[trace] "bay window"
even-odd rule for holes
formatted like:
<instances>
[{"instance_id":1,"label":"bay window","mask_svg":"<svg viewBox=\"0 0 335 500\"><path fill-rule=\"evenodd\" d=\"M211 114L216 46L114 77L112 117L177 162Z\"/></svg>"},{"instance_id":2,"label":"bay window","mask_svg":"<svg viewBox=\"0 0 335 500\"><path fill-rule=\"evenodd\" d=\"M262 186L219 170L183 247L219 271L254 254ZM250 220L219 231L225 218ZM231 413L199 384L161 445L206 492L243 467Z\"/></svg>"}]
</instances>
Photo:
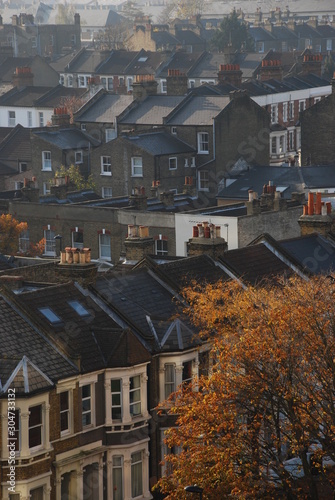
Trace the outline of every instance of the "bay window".
<instances>
[{"instance_id":1,"label":"bay window","mask_svg":"<svg viewBox=\"0 0 335 500\"><path fill-rule=\"evenodd\" d=\"M130 415L133 416L137 416L141 414L141 379L140 375L136 375L138 376L131 377L130 380L129 398L130 402Z\"/></svg>"},{"instance_id":2,"label":"bay window","mask_svg":"<svg viewBox=\"0 0 335 500\"><path fill-rule=\"evenodd\" d=\"M43 429L42 408L41 404L29 408L29 422L28 426L29 446L30 449L40 448L43 444Z\"/></svg>"},{"instance_id":3,"label":"bay window","mask_svg":"<svg viewBox=\"0 0 335 500\"><path fill-rule=\"evenodd\" d=\"M143 494L143 488L142 465L142 451L131 454L131 493L133 498L139 496Z\"/></svg>"}]
</instances>

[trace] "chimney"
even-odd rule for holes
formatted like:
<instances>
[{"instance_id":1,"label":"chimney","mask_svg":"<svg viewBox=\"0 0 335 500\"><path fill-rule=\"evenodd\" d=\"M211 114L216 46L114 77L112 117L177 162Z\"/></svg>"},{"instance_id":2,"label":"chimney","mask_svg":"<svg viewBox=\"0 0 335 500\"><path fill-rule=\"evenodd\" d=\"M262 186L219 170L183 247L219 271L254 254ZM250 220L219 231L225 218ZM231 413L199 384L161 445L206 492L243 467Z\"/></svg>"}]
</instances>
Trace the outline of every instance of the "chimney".
<instances>
[{"instance_id":1,"label":"chimney","mask_svg":"<svg viewBox=\"0 0 335 500\"><path fill-rule=\"evenodd\" d=\"M173 208L174 206L174 192L170 191L166 191L168 192L164 192L160 193L160 200L164 205L165 207L169 207Z\"/></svg>"},{"instance_id":2,"label":"chimney","mask_svg":"<svg viewBox=\"0 0 335 500\"><path fill-rule=\"evenodd\" d=\"M134 100L143 101L146 97L157 94L157 88L158 84L155 80L153 75L136 75L135 80L132 85L133 89L133 96Z\"/></svg>"},{"instance_id":3,"label":"chimney","mask_svg":"<svg viewBox=\"0 0 335 500\"><path fill-rule=\"evenodd\" d=\"M58 108L54 108L54 112L51 118L52 125L55 126L62 127L66 127L70 126L70 115L66 107L56 107Z\"/></svg>"},{"instance_id":4,"label":"chimney","mask_svg":"<svg viewBox=\"0 0 335 500\"><path fill-rule=\"evenodd\" d=\"M91 248L85 248L79 249L70 247L66 247L63 251L60 252L60 261L56 269L56 273L63 279L71 279L79 282L83 286L87 286L95 283L97 274L97 266L91 262Z\"/></svg>"},{"instance_id":5,"label":"chimney","mask_svg":"<svg viewBox=\"0 0 335 500\"><path fill-rule=\"evenodd\" d=\"M313 16L309 17L309 18L307 22L308 25L314 27L312 28L317 28L318 26L318 18L316 16Z\"/></svg>"},{"instance_id":6,"label":"chimney","mask_svg":"<svg viewBox=\"0 0 335 500\"><path fill-rule=\"evenodd\" d=\"M185 179L185 181L183 189L183 193L190 196L196 196L196 187L195 185L193 176L186 176Z\"/></svg>"},{"instance_id":7,"label":"chimney","mask_svg":"<svg viewBox=\"0 0 335 500\"><path fill-rule=\"evenodd\" d=\"M187 243L187 253L189 257L206 254L215 259L227 250L227 243L224 238L221 237L220 232L220 226L215 226L214 224L210 224L206 221L202 222L193 227L193 235Z\"/></svg>"},{"instance_id":8,"label":"chimney","mask_svg":"<svg viewBox=\"0 0 335 500\"><path fill-rule=\"evenodd\" d=\"M74 15L74 24L76 25L80 25L80 14L76 13Z\"/></svg>"},{"instance_id":9,"label":"chimney","mask_svg":"<svg viewBox=\"0 0 335 500\"><path fill-rule=\"evenodd\" d=\"M246 204L247 211L247 215L259 215L261 212L260 200L258 197L258 193L252 190L248 190L249 197L248 201L244 204Z\"/></svg>"},{"instance_id":10,"label":"chimney","mask_svg":"<svg viewBox=\"0 0 335 500\"><path fill-rule=\"evenodd\" d=\"M167 84L167 95L185 95L188 90L188 79L185 73L181 73L176 69L168 69L168 75L166 80Z\"/></svg>"},{"instance_id":11,"label":"chimney","mask_svg":"<svg viewBox=\"0 0 335 500\"><path fill-rule=\"evenodd\" d=\"M3 24L3 18L1 14L0 16L0 26L4 25Z\"/></svg>"},{"instance_id":12,"label":"chimney","mask_svg":"<svg viewBox=\"0 0 335 500\"><path fill-rule=\"evenodd\" d=\"M239 87L241 86L242 78L242 71L240 70L240 66L237 64L223 64L225 65L220 65L220 69L218 75L219 84L220 83L228 83L234 86Z\"/></svg>"},{"instance_id":13,"label":"chimney","mask_svg":"<svg viewBox=\"0 0 335 500\"><path fill-rule=\"evenodd\" d=\"M136 210L146 210L147 208L147 197L145 193L145 189L142 185L141 187L135 187L131 196L129 196L129 206Z\"/></svg>"},{"instance_id":14,"label":"chimney","mask_svg":"<svg viewBox=\"0 0 335 500\"><path fill-rule=\"evenodd\" d=\"M282 16L281 10L280 7L277 7L274 13L274 17L275 17L276 24L280 24Z\"/></svg>"},{"instance_id":15,"label":"chimney","mask_svg":"<svg viewBox=\"0 0 335 500\"><path fill-rule=\"evenodd\" d=\"M263 59L262 62L260 70L260 80L262 81L266 81L272 79L282 80L283 78L283 70L280 59Z\"/></svg>"},{"instance_id":16,"label":"chimney","mask_svg":"<svg viewBox=\"0 0 335 500\"><path fill-rule=\"evenodd\" d=\"M33 84L34 75L33 74L30 67L17 67L15 72L13 76L12 83L14 87L21 88L28 86L32 86Z\"/></svg>"},{"instance_id":17,"label":"chimney","mask_svg":"<svg viewBox=\"0 0 335 500\"><path fill-rule=\"evenodd\" d=\"M17 26L18 24L18 17L17 15L13 15L12 18L12 24L13 26Z\"/></svg>"},{"instance_id":18,"label":"chimney","mask_svg":"<svg viewBox=\"0 0 335 500\"><path fill-rule=\"evenodd\" d=\"M21 189L22 195L23 193L24 200L35 203L39 203L39 188L35 187L35 183L30 182L26 183L25 181L25 186Z\"/></svg>"},{"instance_id":19,"label":"chimney","mask_svg":"<svg viewBox=\"0 0 335 500\"><path fill-rule=\"evenodd\" d=\"M261 8L257 8L256 13L254 15L254 25L256 26L260 26L262 19L262 13Z\"/></svg>"},{"instance_id":20,"label":"chimney","mask_svg":"<svg viewBox=\"0 0 335 500\"><path fill-rule=\"evenodd\" d=\"M302 73L303 75L307 75L312 73L321 77L322 65L322 55L320 54L313 54L309 52L305 54L304 53L302 64Z\"/></svg>"},{"instance_id":21,"label":"chimney","mask_svg":"<svg viewBox=\"0 0 335 500\"><path fill-rule=\"evenodd\" d=\"M335 220L331 213L331 202L326 203L322 202L322 194L318 191L314 199L314 193L310 192L308 194L308 204L303 206L303 215L299 218L298 222L300 226L302 236L311 234L316 232L324 236L325 236L332 231Z\"/></svg>"},{"instance_id":22,"label":"chimney","mask_svg":"<svg viewBox=\"0 0 335 500\"><path fill-rule=\"evenodd\" d=\"M128 233L127 237L125 241L126 255L126 261L137 262L147 255L154 254L154 239L149 236L149 226L141 226L137 227L133 225L128 225Z\"/></svg>"}]
</instances>

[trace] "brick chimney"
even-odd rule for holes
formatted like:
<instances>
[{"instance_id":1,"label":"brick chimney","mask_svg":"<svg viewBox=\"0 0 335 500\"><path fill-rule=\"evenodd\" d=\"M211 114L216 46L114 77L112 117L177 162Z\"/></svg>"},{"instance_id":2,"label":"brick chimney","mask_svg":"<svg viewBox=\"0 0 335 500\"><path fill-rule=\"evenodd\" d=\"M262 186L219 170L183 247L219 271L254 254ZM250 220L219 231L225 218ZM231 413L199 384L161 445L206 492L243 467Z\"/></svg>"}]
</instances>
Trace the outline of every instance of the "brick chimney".
<instances>
[{"instance_id":1,"label":"brick chimney","mask_svg":"<svg viewBox=\"0 0 335 500\"><path fill-rule=\"evenodd\" d=\"M136 75L135 80L132 85L133 89L133 98L139 101L143 101L146 97L157 94L157 88L158 84L155 80L154 75Z\"/></svg>"},{"instance_id":2,"label":"brick chimney","mask_svg":"<svg viewBox=\"0 0 335 500\"><path fill-rule=\"evenodd\" d=\"M256 11L256 13L254 15L254 26L260 26L262 19L262 13L261 8L257 8Z\"/></svg>"},{"instance_id":3,"label":"brick chimney","mask_svg":"<svg viewBox=\"0 0 335 500\"><path fill-rule=\"evenodd\" d=\"M18 17L17 15L13 15L12 18L12 25L14 26L18 26Z\"/></svg>"},{"instance_id":4,"label":"brick chimney","mask_svg":"<svg viewBox=\"0 0 335 500\"><path fill-rule=\"evenodd\" d=\"M76 13L74 15L74 24L76 25L80 25L80 14Z\"/></svg>"},{"instance_id":5,"label":"brick chimney","mask_svg":"<svg viewBox=\"0 0 335 500\"><path fill-rule=\"evenodd\" d=\"M174 192L170 191L166 191L168 192L161 192L160 195L160 200L164 205L166 207L173 207L174 205Z\"/></svg>"},{"instance_id":6,"label":"brick chimney","mask_svg":"<svg viewBox=\"0 0 335 500\"><path fill-rule=\"evenodd\" d=\"M303 75L307 75L311 73L315 74L321 77L322 65L322 55L320 54L314 54L308 53L303 55L302 68L302 73Z\"/></svg>"},{"instance_id":7,"label":"brick chimney","mask_svg":"<svg viewBox=\"0 0 335 500\"><path fill-rule=\"evenodd\" d=\"M188 79L186 74L182 73L177 69L168 69L168 75L166 80L167 84L167 95L185 95L188 90Z\"/></svg>"},{"instance_id":8,"label":"brick chimney","mask_svg":"<svg viewBox=\"0 0 335 500\"><path fill-rule=\"evenodd\" d=\"M260 70L260 80L262 81L266 81L272 79L282 80L283 76L283 69L281 64L281 60L277 59L263 59L262 62Z\"/></svg>"},{"instance_id":9,"label":"brick chimney","mask_svg":"<svg viewBox=\"0 0 335 500\"><path fill-rule=\"evenodd\" d=\"M322 194L318 191L314 199L314 193L310 192L308 194L308 204L303 206L303 215L299 218L298 222L300 226L302 236L314 233L316 232L324 236L331 232L334 228L335 220L332 214L331 202L326 203L322 202Z\"/></svg>"},{"instance_id":10,"label":"brick chimney","mask_svg":"<svg viewBox=\"0 0 335 500\"><path fill-rule=\"evenodd\" d=\"M125 241L126 255L126 261L137 262L147 255L154 254L154 239L149 236L149 226L142 226L128 225L128 233L127 237Z\"/></svg>"},{"instance_id":11,"label":"brick chimney","mask_svg":"<svg viewBox=\"0 0 335 500\"><path fill-rule=\"evenodd\" d=\"M141 187L135 187L132 194L129 197L129 205L136 210L146 210L147 208L147 197L145 193L145 189L142 185Z\"/></svg>"},{"instance_id":12,"label":"brick chimney","mask_svg":"<svg viewBox=\"0 0 335 500\"><path fill-rule=\"evenodd\" d=\"M33 84L34 75L33 74L30 67L17 67L13 76L12 83L14 87L21 88L28 86L32 86Z\"/></svg>"},{"instance_id":13,"label":"brick chimney","mask_svg":"<svg viewBox=\"0 0 335 500\"><path fill-rule=\"evenodd\" d=\"M187 243L187 253L189 257L206 254L215 259L226 251L228 247L225 239L221 237L221 230L220 226L215 226L214 224L210 224L206 221L193 226L193 236Z\"/></svg>"},{"instance_id":14,"label":"brick chimney","mask_svg":"<svg viewBox=\"0 0 335 500\"><path fill-rule=\"evenodd\" d=\"M183 193L190 196L196 196L196 192L197 193L195 184L193 176L186 176L185 179L185 181L183 189Z\"/></svg>"},{"instance_id":15,"label":"brick chimney","mask_svg":"<svg viewBox=\"0 0 335 500\"><path fill-rule=\"evenodd\" d=\"M219 83L228 83L234 86L239 87L241 86L242 78L242 71L240 70L240 66L237 64L223 64L225 65L220 65L220 69L218 73L218 77Z\"/></svg>"},{"instance_id":16,"label":"brick chimney","mask_svg":"<svg viewBox=\"0 0 335 500\"><path fill-rule=\"evenodd\" d=\"M68 127L70 124L70 115L66 107L56 107L58 108L54 108L54 112L51 118L51 121L53 126L64 127Z\"/></svg>"},{"instance_id":17,"label":"brick chimney","mask_svg":"<svg viewBox=\"0 0 335 500\"><path fill-rule=\"evenodd\" d=\"M77 281L83 286L87 286L95 283L97 274L97 266L91 262L91 248L85 248L79 249L70 247L66 247L65 250L60 252L60 261L55 272L63 279L71 279Z\"/></svg>"}]
</instances>

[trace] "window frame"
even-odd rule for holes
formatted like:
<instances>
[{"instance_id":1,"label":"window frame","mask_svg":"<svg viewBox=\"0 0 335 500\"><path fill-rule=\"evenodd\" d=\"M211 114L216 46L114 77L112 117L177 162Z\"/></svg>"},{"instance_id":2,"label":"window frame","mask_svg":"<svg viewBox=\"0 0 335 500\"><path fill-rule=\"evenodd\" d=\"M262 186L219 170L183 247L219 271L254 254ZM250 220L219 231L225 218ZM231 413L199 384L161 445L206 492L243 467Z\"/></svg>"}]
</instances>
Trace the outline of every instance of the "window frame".
<instances>
[{"instance_id":1,"label":"window frame","mask_svg":"<svg viewBox=\"0 0 335 500\"><path fill-rule=\"evenodd\" d=\"M271 105L271 124L277 124L278 122L278 104L276 103L272 104Z\"/></svg>"},{"instance_id":2,"label":"window frame","mask_svg":"<svg viewBox=\"0 0 335 500\"><path fill-rule=\"evenodd\" d=\"M124 455L113 455L112 460L112 476L113 496L113 500L122 500L124 496ZM116 464L116 459L120 459L120 463ZM116 478L116 474L120 472L120 477Z\"/></svg>"},{"instance_id":3,"label":"window frame","mask_svg":"<svg viewBox=\"0 0 335 500\"><path fill-rule=\"evenodd\" d=\"M51 151L45 150L46 151L42 151L42 171L52 171L52 158ZM49 156L49 158L46 157Z\"/></svg>"},{"instance_id":4,"label":"window frame","mask_svg":"<svg viewBox=\"0 0 335 500\"><path fill-rule=\"evenodd\" d=\"M51 229L44 229L45 247L44 251L44 255L48 256L52 256L55 257L56 255L56 246L54 238L55 234L55 231ZM48 250L48 243L49 242L50 247Z\"/></svg>"},{"instance_id":5,"label":"window frame","mask_svg":"<svg viewBox=\"0 0 335 500\"><path fill-rule=\"evenodd\" d=\"M69 434L71 431L71 404L70 391L63 391L59 393L60 407L60 428L61 436ZM66 394L67 396L67 407L64 409L62 409L62 395L63 395ZM62 415L66 415L67 427L62 429Z\"/></svg>"},{"instance_id":6,"label":"window frame","mask_svg":"<svg viewBox=\"0 0 335 500\"><path fill-rule=\"evenodd\" d=\"M209 171L207 170L199 170L198 174L199 190L200 191L210 192L209 191ZM206 178L202 178L205 173L207 177Z\"/></svg>"},{"instance_id":7,"label":"window frame","mask_svg":"<svg viewBox=\"0 0 335 500\"><path fill-rule=\"evenodd\" d=\"M198 132L197 135L197 140L198 154L209 154L209 133L207 132Z\"/></svg>"},{"instance_id":8,"label":"window frame","mask_svg":"<svg viewBox=\"0 0 335 500\"><path fill-rule=\"evenodd\" d=\"M100 233L99 236L99 258L100 260L111 261L111 238L110 234L106 233ZM102 255L104 254L100 251L104 248L107 248L108 245L109 250L108 255ZM107 243L103 243L100 241L104 238L102 237L107 237L109 240L109 244L107 245Z\"/></svg>"},{"instance_id":9,"label":"window frame","mask_svg":"<svg viewBox=\"0 0 335 500\"><path fill-rule=\"evenodd\" d=\"M142 375L138 374L129 378L129 410L131 418L135 418L141 416L142 414L142 399L141 380L141 376ZM134 385L134 383L135 378L139 380L139 385L137 385L132 388L132 382ZM134 408L138 406L139 404L139 411L134 412ZM132 402L132 396L136 398L135 394L140 394L138 395L136 400L135 398Z\"/></svg>"},{"instance_id":10,"label":"window frame","mask_svg":"<svg viewBox=\"0 0 335 500\"><path fill-rule=\"evenodd\" d=\"M166 400L170 395L176 391L176 364L174 363L165 363L164 366L164 396ZM173 375L172 380L167 380L167 368L171 368L171 372Z\"/></svg>"},{"instance_id":11,"label":"window frame","mask_svg":"<svg viewBox=\"0 0 335 500\"><path fill-rule=\"evenodd\" d=\"M87 383L82 385L81 386L81 415L82 429L90 428L95 425L94 424L94 414L95 416L94 407L94 385L91 383ZM84 397L83 392L84 388L89 388L89 396ZM89 401L89 409L84 409L84 402L86 402ZM84 423L84 417L88 416L89 414L89 423Z\"/></svg>"},{"instance_id":12,"label":"window frame","mask_svg":"<svg viewBox=\"0 0 335 500\"><path fill-rule=\"evenodd\" d=\"M27 228L26 230L21 232L19 236L19 248L20 252L27 252L30 248L30 244L29 229Z\"/></svg>"},{"instance_id":13,"label":"window frame","mask_svg":"<svg viewBox=\"0 0 335 500\"><path fill-rule=\"evenodd\" d=\"M122 378L111 378L110 381L111 404L111 418L113 422L122 422L123 416L123 397L122 382ZM118 381L120 386L118 390L112 390L112 384L113 380L114 382ZM114 417L113 416L113 408L118 409L119 409L120 413L120 418ZM113 396L119 396L120 400L120 404L113 404Z\"/></svg>"},{"instance_id":14,"label":"window frame","mask_svg":"<svg viewBox=\"0 0 335 500\"><path fill-rule=\"evenodd\" d=\"M143 495L143 450L138 450L140 451L136 451L131 454L131 492L132 498L134 498L139 497ZM135 466L136 468L136 473L137 477L140 477L141 481L140 485L136 489L135 480ZM140 474L137 469L138 467L140 471ZM140 456L140 458L137 457Z\"/></svg>"},{"instance_id":15,"label":"window frame","mask_svg":"<svg viewBox=\"0 0 335 500\"><path fill-rule=\"evenodd\" d=\"M75 154L75 163L76 165L84 163L83 162L83 150L78 150L74 152Z\"/></svg>"},{"instance_id":16,"label":"window frame","mask_svg":"<svg viewBox=\"0 0 335 500\"><path fill-rule=\"evenodd\" d=\"M44 114L43 112L39 112L38 114L39 122L39 127L44 127Z\"/></svg>"},{"instance_id":17,"label":"window frame","mask_svg":"<svg viewBox=\"0 0 335 500\"><path fill-rule=\"evenodd\" d=\"M8 127L15 127L16 125L16 111L14 110L8 110Z\"/></svg>"},{"instance_id":18,"label":"window frame","mask_svg":"<svg viewBox=\"0 0 335 500\"><path fill-rule=\"evenodd\" d=\"M140 156L134 156L132 157L131 158L131 176L134 177L143 177L143 158ZM135 163L138 159L139 160L141 161L141 165L135 165ZM141 173L137 173L136 169L140 169Z\"/></svg>"},{"instance_id":19,"label":"window frame","mask_svg":"<svg viewBox=\"0 0 335 500\"><path fill-rule=\"evenodd\" d=\"M285 102L283 104L283 110L282 114L283 118L283 122L285 122L285 124L288 120L288 104L289 103Z\"/></svg>"},{"instance_id":20,"label":"window frame","mask_svg":"<svg viewBox=\"0 0 335 500\"><path fill-rule=\"evenodd\" d=\"M102 198L112 198L113 196L112 191L112 187L104 186L102 188ZM110 190L111 194L111 196L106 196L105 190Z\"/></svg>"},{"instance_id":21,"label":"window frame","mask_svg":"<svg viewBox=\"0 0 335 500\"><path fill-rule=\"evenodd\" d=\"M166 239L162 239L158 238L160 239L155 239L155 255L164 257L164 256L168 255L168 240Z\"/></svg>"},{"instance_id":22,"label":"window frame","mask_svg":"<svg viewBox=\"0 0 335 500\"><path fill-rule=\"evenodd\" d=\"M178 166L178 158L176 157L169 157L169 170L177 170Z\"/></svg>"},{"instance_id":23,"label":"window frame","mask_svg":"<svg viewBox=\"0 0 335 500\"><path fill-rule=\"evenodd\" d=\"M101 175L112 176L112 169L111 156L109 155L103 155L100 157L101 163Z\"/></svg>"},{"instance_id":24,"label":"window frame","mask_svg":"<svg viewBox=\"0 0 335 500\"><path fill-rule=\"evenodd\" d=\"M30 453L37 451L43 448L44 446L44 427L45 425L44 420L44 416L43 405L44 404L40 403L39 404L35 404L31 406L29 406L28 429L28 446ZM40 409L40 420L39 424L31 425L30 421L31 417L31 410L32 408L36 408L39 407ZM31 438L30 434L32 429L36 429L39 428L40 430L39 434L40 438L40 443L36 445L32 446L30 446Z\"/></svg>"}]
</instances>

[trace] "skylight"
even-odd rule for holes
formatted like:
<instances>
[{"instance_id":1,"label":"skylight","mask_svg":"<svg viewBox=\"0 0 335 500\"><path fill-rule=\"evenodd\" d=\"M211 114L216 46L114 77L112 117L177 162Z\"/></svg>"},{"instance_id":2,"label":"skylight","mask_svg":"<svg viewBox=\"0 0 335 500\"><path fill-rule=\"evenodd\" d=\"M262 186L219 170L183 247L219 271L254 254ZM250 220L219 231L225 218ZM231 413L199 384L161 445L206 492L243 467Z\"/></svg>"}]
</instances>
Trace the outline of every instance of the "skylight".
<instances>
[{"instance_id":1,"label":"skylight","mask_svg":"<svg viewBox=\"0 0 335 500\"><path fill-rule=\"evenodd\" d=\"M89 312L79 301L75 300L70 300L72 301L68 301L68 304L75 310L78 315L82 317L91 315L90 314Z\"/></svg>"},{"instance_id":2,"label":"skylight","mask_svg":"<svg viewBox=\"0 0 335 500\"><path fill-rule=\"evenodd\" d=\"M61 319L53 312L51 308L47 307L42 307L44 308L39 308L39 310L48 320L51 324L61 323Z\"/></svg>"},{"instance_id":3,"label":"skylight","mask_svg":"<svg viewBox=\"0 0 335 500\"><path fill-rule=\"evenodd\" d=\"M141 56L138 60L138 62L146 62L148 58L149 57L144 56L142 58Z\"/></svg>"}]
</instances>

